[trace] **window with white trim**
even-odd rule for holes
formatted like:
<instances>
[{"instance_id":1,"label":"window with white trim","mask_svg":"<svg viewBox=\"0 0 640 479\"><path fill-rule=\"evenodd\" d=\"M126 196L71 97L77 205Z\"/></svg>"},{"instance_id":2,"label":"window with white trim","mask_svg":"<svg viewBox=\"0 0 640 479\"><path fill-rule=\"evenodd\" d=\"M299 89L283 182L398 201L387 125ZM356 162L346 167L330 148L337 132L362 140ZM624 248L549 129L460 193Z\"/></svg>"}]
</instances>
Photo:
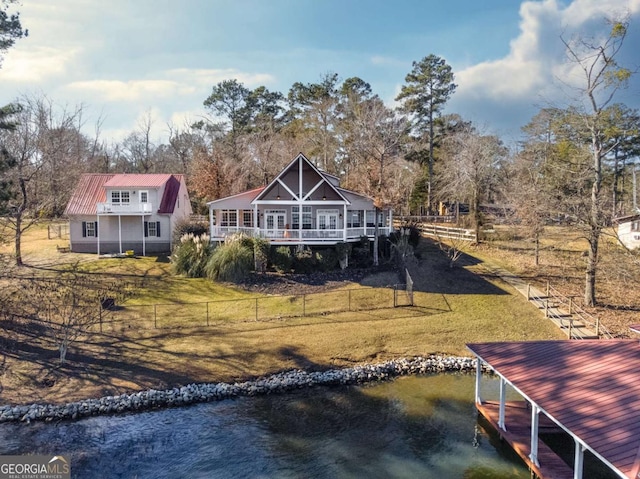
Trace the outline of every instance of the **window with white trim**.
<instances>
[{"instance_id":1,"label":"window with white trim","mask_svg":"<svg viewBox=\"0 0 640 479\"><path fill-rule=\"evenodd\" d=\"M237 210L221 210L221 221L220 226L225 227L238 226L237 221Z\"/></svg>"},{"instance_id":2,"label":"window with white trim","mask_svg":"<svg viewBox=\"0 0 640 479\"><path fill-rule=\"evenodd\" d=\"M640 220L638 221L633 221L631 224L631 231L640 231Z\"/></svg>"},{"instance_id":3,"label":"window with white trim","mask_svg":"<svg viewBox=\"0 0 640 479\"><path fill-rule=\"evenodd\" d=\"M126 205L130 204L130 192L128 191L124 191L115 190L111 191L111 203L116 204L126 204Z\"/></svg>"},{"instance_id":4,"label":"window with white trim","mask_svg":"<svg viewBox=\"0 0 640 479\"><path fill-rule=\"evenodd\" d=\"M246 227L253 227L253 211L251 210L243 210L243 226Z\"/></svg>"},{"instance_id":5,"label":"window with white trim","mask_svg":"<svg viewBox=\"0 0 640 479\"><path fill-rule=\"evenodd\" d=\"M309 205L302 205L302 229L312 229L313 220L312 215L312 207ZM295 230L299 228L300 215L299 214L299 206L295 204L292 208L292 226Z\"/></svg>"},{"instance_id":6,"label":"window with white trim","mask_svg":"<svg viewBox=\"0 0 640 479\"><path fill-rule=\"evenodd\" d=\"M153 222L148 222L148 236L151 237L156 237L157 235L156 222L155 222L151 221Z\"/></svg>"},{"instance_id":7,"label":"window with white trim","mask_svg":"<svg viewBox=\"0 0 640 479\"><path fill-rule=\"evenodd\" d=\"M139 192L140 196L140 203L148 203L148 191L141 191Z\"/></svg>"},{"instance_id":8,"label":"window with white trim","mask_svg":"<svg viewBox=\"0 0 640 479\"><path fill-rule=\"evenodd\" d=\"M96 223L94 222L86 222L86 236L89 237L96 237Z\"/></svg>"}]
</instances>

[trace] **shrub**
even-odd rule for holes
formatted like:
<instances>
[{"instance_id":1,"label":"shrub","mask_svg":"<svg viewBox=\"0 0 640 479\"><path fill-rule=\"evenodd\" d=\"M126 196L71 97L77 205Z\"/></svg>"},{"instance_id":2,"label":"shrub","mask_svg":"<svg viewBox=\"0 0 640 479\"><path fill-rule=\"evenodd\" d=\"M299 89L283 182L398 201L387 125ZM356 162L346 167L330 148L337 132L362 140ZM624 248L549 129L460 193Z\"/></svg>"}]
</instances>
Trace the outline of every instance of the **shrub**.
<instances>
[{"instance_id":1,"label":"shrub","mask_svg":"<svg viewBox=\"0 0 640 479\"><path fill-rule=\"evenodd\" d=\"M208 278L214 280L234 282L238 282L245 278L253 269L254 263L253 249L248 248L245 242L237 238L229 238L226 242L215 248L208 261L205 267L205 272Z\"/></svg>"},{"instance_id":2,"label":"shrub","mask_svg":"<svg viewBox=\"0 0 640 479\"><path fill-rule=\"evenodd\" d=\"M264 272L267 267L269 256L270 244L268 240L261 238L255 237L257 238L253 238L254 265L254 269L259 272Z\"/></svg>"},{"instance_id":3,"label":"shrub","mask_svg":"<svg viewBox=\"0 0 640 479\"><path fill-rule=\"evenodd\" d=\"M200 235L196 235L189 233L181 236L179 241L174 248L173 253L170 257L173 271L177 274L183 274L189 277L204 277L204 269L209 259L211 252L210 239L207 234Z\"/></svg>"},{"instance_id":4,"label":"shrub","mask_svg":"<svg viewBox=\"0 0 640 479\"><path fill-rule=\"evenodd\" d=\"M315 253L308 248L297 250L295 254L293 264L293 268L296 273L302 273L304 274L313 272L317 270L318 259Z\"/></svg>"},{"instance_id":5,"label":"shrub","mask_svg":"<svg viewBox=\"0 0 640 479\"><path fill-rule=\"evenodd\" d=\"M184 219L177 222L174 227L173 234L174 239L174 243L178 243L183 236L190 234L194 236L201 236L209 233L209 227L208 223L204 222L194 222L188 219Z\"/></svg>"},{"instance_id":6,"label":"shrub","mask_svg":"<svg viewBox=\"0 0 640 479\"><path fill-rule=\"evenodd\" d=\"M293 259L290 248L286 246L281 246L271 250L271 262L276 271L282 273L287 273L291 271L293 264Z\"/></svg>"},{"instance_id":7,"label":"shrub","mask_svg":"<svg viewBox=\"0 0 640 479\"><path fill-rule=\"evenodd\" d=\"M318 269L322 271L331 271L337 269L339 264L339 259L335 249L332 248L328 249L324 249L316 252Z\"/></svg>"}]
</instances>

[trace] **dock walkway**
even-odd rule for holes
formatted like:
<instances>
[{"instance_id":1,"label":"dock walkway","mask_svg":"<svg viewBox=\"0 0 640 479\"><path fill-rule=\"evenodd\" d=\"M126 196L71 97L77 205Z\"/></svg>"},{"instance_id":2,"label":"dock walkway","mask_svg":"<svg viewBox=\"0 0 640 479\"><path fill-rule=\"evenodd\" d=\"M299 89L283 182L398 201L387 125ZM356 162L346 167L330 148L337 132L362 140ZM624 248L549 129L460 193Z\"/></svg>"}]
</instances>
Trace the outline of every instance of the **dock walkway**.
<instances>
[{"instance_id":1,"label":"dock walkway","mask_svg":"<svg viewBox=\"0 0 640 479\"><path fill-rule=\"evenodd\" d=\"M479 412L492 426L502 439L506 441L518 455L537 476L546 479L574 479L574 472L557 454L542 441L538 440L538 464L534 464L529 457L531 452L531 410L525 401L519 401L507 402L505 415L506 431L498 428L499 408L499 402L486 401L476 406ZM541 413L539 431L547 433L560 433L561 429Z\"/></svg>"}]
</instances>

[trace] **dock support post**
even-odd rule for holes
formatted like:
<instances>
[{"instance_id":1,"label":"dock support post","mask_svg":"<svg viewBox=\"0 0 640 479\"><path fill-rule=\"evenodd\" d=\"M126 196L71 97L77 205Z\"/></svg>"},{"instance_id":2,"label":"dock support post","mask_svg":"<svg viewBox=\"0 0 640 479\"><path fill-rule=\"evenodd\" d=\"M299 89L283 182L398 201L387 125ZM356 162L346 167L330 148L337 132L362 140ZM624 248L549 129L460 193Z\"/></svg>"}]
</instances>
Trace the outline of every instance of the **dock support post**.
<instances>
[{"instance_id":1,"label":"dock support post","mask_svg":"<svg viewBox=\"0 0 640 479\"><path fill-rule=\"evenodd\" d=\"M533 464L539 467L540 465L537 458L538 450L538 444L539 414L540 410L536 403L531 405L531 448L531 452L529 457Z\"/></svg>"},{"instance_id":2,"label":"dock support post","mask_svg":"<svg viewBox=\"0 0 640 479\"><path fill-rule=\"evenodd\" d=\"M499 414L498 427L504 431L506 431L505 420L506 392L506 381L502 376L500 379L500 395Z\"/></svg>"},{"instance_id":3,"label":"dock support post","mask_svg":"<svg viewBox=\"0 0 640 479\"><path fill-rule=\"evenodd\" d=\"M583 479L584 450L584 446L576 440L575 443L575 448L574 471L574 479Z\"/></svg>"},{"instance_id":4,"label":"dock support post","mask_svg":"<svg viewBox=\"0 0 640 479\"><path fill-rule=\"evenodd\" d=\"M480 357L477 357L476 364L476 372L475 395L475 403L477 404L481 404L481 399L480 390L482 370L482 366Z\"/></svg>"}]
</instances>

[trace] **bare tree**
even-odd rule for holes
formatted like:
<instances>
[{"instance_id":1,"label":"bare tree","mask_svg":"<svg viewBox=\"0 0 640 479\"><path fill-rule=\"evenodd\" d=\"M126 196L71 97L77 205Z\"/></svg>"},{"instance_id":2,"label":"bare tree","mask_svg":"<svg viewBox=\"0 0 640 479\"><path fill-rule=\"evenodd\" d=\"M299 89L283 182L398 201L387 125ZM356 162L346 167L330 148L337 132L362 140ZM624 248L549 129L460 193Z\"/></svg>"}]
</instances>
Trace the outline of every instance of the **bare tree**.
<instances>
[{"instance_id":1,"label":"bare tree","mask_svg":"<svg viewBox=\"0 0 640 479\"><path fill-rule=\"evenodd\" d=\"M447 137L443 142L443 157L442 170L439 174L442 183L441 192L457 200L464 199L468 201L476 232L476 238L480 239L481 226L483 222L480 207L481 202L489 198L491 192L494 188L499 168L507 154L507 150L496 136L488 135L482 135L473 127L468 125L459 131Z\"/></svg>"},{"instance_id":2,"label":"bare tree","mask_svg":"<svg viewBox=\"0 0 640 479\"><path fill-rule=\"evenodd\" d=\"M101 321L104 309L124 301L129 295L131 290L124 281L111 279L98 279L82 273L77 263L54 277L16 277L14 300L10 308L15 315L37 321L46 326L47 331L59 350L59 360L62 365L65 361L70 345L81 336L90 332Z\"/></svg>"},{"instance_id":3,"label":"bare tree","mask_svg":"<svg viewBox=\"0 0 640 479\"><path fill-rule=\"evenodd\" d=\"M608 219L603 206L602 184L603 180L603 161L611 148L605 144L605 118L604 111L612 102L618 89L626 86L633 72L618 65L616 59L624 43L628 29L628 19L611 19L606 21L611 25L609 35L601 41L593 40L580 35L568 40L562 38L568 57L576 68L581 72L582 80L581 84L577 89L579 96L575 101L575 110L580 114L584 127L590 136L592 161L592 173L590 197L590 210L587 226L587 238L589 246L584 295L585 304L592 306L596 304L596 280L599 242L602 230Z\"/></svg>"}]
</instances>

